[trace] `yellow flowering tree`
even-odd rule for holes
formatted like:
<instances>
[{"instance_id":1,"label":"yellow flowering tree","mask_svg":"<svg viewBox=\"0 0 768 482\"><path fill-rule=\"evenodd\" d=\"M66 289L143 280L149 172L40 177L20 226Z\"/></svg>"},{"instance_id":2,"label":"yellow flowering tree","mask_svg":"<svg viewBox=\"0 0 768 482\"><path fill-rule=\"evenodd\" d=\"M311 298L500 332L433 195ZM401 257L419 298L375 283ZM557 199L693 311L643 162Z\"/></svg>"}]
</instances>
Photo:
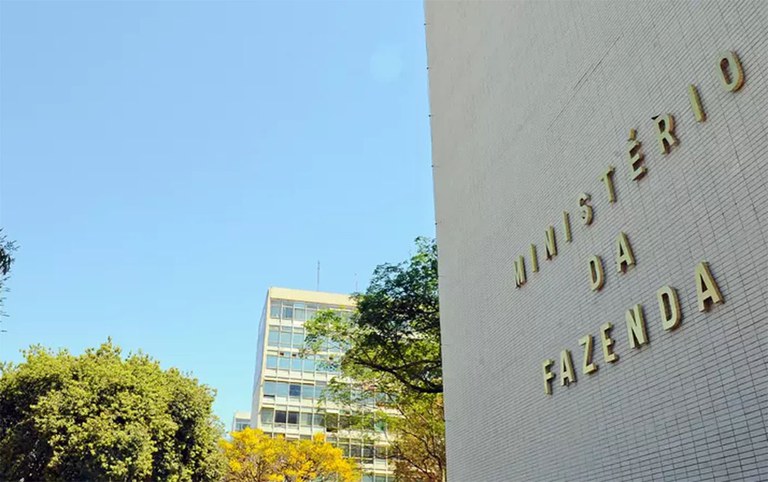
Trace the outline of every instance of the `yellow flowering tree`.
<instances>
[{"instance_id":1,"label":"yellow flowering tree","mask_svg":"<svg viewBox=\"0 0 768 482\"><path fill-rule=\"evenodd\" d=\"M316 434L313 440L288 441L281 437L273 439L257 429L246 428L242 431L232 433L232 441L220 441L227 461L228 470L224 482L355 482L359 480L359 475L352 461L344 458L341 450L326 442L323 434Z\"/></svg>"}]
</instances>

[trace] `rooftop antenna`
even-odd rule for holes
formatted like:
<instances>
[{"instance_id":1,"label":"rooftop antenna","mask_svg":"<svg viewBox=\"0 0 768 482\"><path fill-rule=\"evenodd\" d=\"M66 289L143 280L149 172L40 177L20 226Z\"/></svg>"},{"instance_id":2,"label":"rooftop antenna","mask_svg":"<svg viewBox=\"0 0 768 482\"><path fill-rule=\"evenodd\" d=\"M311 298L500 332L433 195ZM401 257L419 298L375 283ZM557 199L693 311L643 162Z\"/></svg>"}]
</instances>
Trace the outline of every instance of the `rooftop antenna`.
<instances>
[{"instance_id":1,"label":"rooftop antenna","mask_svg":"<svg viewBox=\"0 0 768 482\"><path fill-rule=\"evenodd\" d=\"M317 265L317 269L316 286L316 291L320 291L320 262L318 259Z\"/></svg>"}]
</instances>

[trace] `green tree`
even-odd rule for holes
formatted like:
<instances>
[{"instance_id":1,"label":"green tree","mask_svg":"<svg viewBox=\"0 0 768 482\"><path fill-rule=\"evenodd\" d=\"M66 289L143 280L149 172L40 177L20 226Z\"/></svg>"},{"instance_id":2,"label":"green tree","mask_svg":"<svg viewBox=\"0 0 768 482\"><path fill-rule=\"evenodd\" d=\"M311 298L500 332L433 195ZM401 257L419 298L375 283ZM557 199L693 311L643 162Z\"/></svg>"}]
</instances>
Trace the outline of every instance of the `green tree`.
<instances>
[{"instance_id":1,"label":"green tree","mask_svg":"<svg viewBox=\"0 0 768 482\"><path fill-rule=\"evenodd\" d=\"M224 463L216 443L222 432L212 413L213 391L175 369L162 370L158 362L143 354L133 354L124 359L120 350L109 341L97 349L89 349L78 357L65 351L53 352L38 346L31 347L25 354L24 363L0 365L0 480L91 481L214 481L220 479Z\"/></svg>"},{"instance_id":2,"label":"green tree","mask_svg":"<svg viewBox=\"0 0 768 482\"><path fill-rule=\"evenodd\" d=\"M396 455L396 471L403 481L439 481L445 479L445 450L442 367L440 339L437 258L437 249L434 240L419 237L416 241L416 252L407 262L380 265L375 270L366 292L353 294L357 308L350 317L341 316L338 312L326 311L306 323L308 352L318 352L326 341L338 344L344 349L344 355L334 362L342 374L330 382L326 397L354 412L350 420L354 428L367 429L382 421L387 425L391 444Z\"/></svg>"},{"instance_id":3,"label":"green tree","mask_svg":"<svg viewBox=\"0 0 768 482\"><path fill-rule=\"evenodd\" d=\"M342 369L365 369L388 374L407 389L421 393L439 393L443 391L440 334L437 264L437 248L434 241L426 238L417 238L416 243L417 250L410 260L399 264L382 264L375 269L370 284L365 293L355 293L352 297L356 304L356 311L350 318L344 318L334 312L328 311L307 322L308 343L311 350L318 350L324 340L329 339L345 348L345 354L341 361Z\"/></svg>"}]
</instances>

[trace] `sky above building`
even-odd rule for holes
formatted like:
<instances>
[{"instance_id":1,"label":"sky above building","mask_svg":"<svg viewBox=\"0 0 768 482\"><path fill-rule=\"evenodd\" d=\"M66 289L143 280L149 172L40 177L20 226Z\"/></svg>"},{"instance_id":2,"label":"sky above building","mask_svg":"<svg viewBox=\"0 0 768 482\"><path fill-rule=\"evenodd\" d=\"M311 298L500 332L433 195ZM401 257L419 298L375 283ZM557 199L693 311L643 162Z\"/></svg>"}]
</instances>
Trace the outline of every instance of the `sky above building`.
<instances>
[{"instance_id":1,"label":"sky above building","mask_svg":"<svg viewBox=\"0 0 768 482\"><path fill-rule=\"evenodd\" d=\"M321 261L320 290L342 292L364 289L376 264L404 260L413 250L414 237L434 234L424 21L422 2L137 2L1 2L0 7L0 228L20 245L9 286L0 336L0 361L21 361L21 350L35 343L76 353L110 338L127 351L141 350L200 379L217 390L216 412L228 426L235 411L250 407L258 323L268 286L316 289L317 261Z\"/></svg>"}]
</instances>

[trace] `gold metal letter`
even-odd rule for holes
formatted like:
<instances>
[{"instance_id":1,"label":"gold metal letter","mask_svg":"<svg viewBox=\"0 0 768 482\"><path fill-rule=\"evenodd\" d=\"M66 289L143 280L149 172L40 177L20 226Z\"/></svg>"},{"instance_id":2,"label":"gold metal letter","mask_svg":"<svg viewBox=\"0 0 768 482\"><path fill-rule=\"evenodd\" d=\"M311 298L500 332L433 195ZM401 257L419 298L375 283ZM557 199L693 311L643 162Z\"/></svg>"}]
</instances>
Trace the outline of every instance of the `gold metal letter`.
<instances>
[{"instance_id":1,"label":"gold metal letter","mask_svg":"<svg viewBox=\"0 0 768 482\"><path fill-rule=\"evenodd\" d=\"M550 260L557 255L557 250L555 234L553 225L546 230L546 244L545 248L546 258Z\"/></svg>"},{"instance_id":2,"label":"gold metal letter","mask_svg":"<svg viewBox=\"0 0 768 482\"><path fill-rule=\"evenodd\" d=\"M571 242L572 240L571 226L570 221L569 214L566 210L563 213L563 226L565 234L565 239L567 242Z\"/></svg>"},{"instance_id":3,"label":"gold metal letter","mask_svg":"<svg viewBox=\"0 0 768 482\"><path fill-rule=\"evenodd\" d=\"M647 168L643 165L644 157L642 150L641 143L636 138L636 129L630 129L629 139L627 146L627 158L632 171L632 180L638 180L646 174Z\"/></svg>"},{"instance_id":4,"label":"gold metal letter","mask_svg":"<svg viewBox=\"0 0 768 482\"><path fill-rule=\"evenodd\" d=\"M646 326L641 305L637 304L632 308L627 311L625 316L628 335L630 344L632 348L638 348L648 343L648 339L646 330Z\"/></svg>"},{"instance_id":5,"label":"gold metal letter","mask_svg":"<svg viewBox=\"0 0 768 482\"><path fill-rule=\"evenodd\" d=\"M576 377L575 372L573 368L573 364L570 350L563 350L561 353L561 386L566 386L573 382L576 383Z\"/></svg>"},{"instance_id":6,"label":"gold metal letter","mask_svg":"<svg viewBox=\"0 0 768 482\"><path fill-rule=\"evenodd\" d=\"M592 335L586 335L579 340L579 344L584 346L585 352L584 350L583 374L589 374L594 373L599 368L596 364L592 362L593 344L593 339Z\"/></svg>"},{"instance_id":7,"label":"gold metal letter","mask_svg":"<svg viewBox=\"0 0 768 482\"><path fill-rule=\"evenodd\" d=\"M526 283L526 273L525 269L524 256L520 255L517 260L514 261L515 271L515 276L516 286L520 287Z\"/></svg>"},{"instance_id":8,"label":"gold metal letter","mask_svg":"<svg viewBox=\"0 0 768 482\"><path fill-rule=\"evenodd\" d=\"M736 53L731 51L724 51L719 54L718 63L718 69L723 86L727 91L734 92L739 90L744 83L744 73L739 59Z\"/></svg>"},{"instance_id":9,"label":"gold metal letter","mask_svg":"<svg viewBox=\"0 0 768 482\"><path fill-rule=\"evenodd\" d=\"M614 203L616 200L615 188L612 179L615 168L610 165L603 175L599 179L605 183L608 195L609 202Z\"/></svg>"},{"instance_id":10,"label":"gold metal letter","mask_svg":"<svg viewBox=\"0 0 768 482\"><path fill-rule=\"evenodd\" d=\"M531 263L532 272L538 272L539 270L537 251L536 245L531 243L530 247L530 251Z\"/></svg>"},{"instance_id":11,"label":"gold metal letter","mask_svg":"<svg viewBox=\"0 0 768 482\"><path fill-rule=\"evenodd\" d=\"M597 291L601 290L604 284L604 273L602 261L599 256L592 256L589 261L590 281L590 289L593 291Z\"/></svg>"},{"instance_id":12,"label":"gold metal letter","mask_svg":"<svg viewBox=\"0 0 768 482\"><path fill-rule=\"evenodd\" d=\"M667 285L661 288L657 292L657 297L661 316L662 326L664 330L672 330L678 327L682 319L678 295L675 289Z\"/></svg>"},{"instance_id":13,"label":"gold metal letter","mask_svg":"<svg viewBox=\"0 0 768 482\"><path fill-rule=\"evenodd\" d=\"M555 362L555 361L551 359L546 359L542 364L542 368L544 380L544 386L545 394L550 395L552 394L551 382L555 377L554 373L551 372L550 369Z\"/></svg>"},{"instance_id":14,"label":"gold metal letter","mask_svg":"<svg viewBox=\"0 0 768 482\"><path fill-rule=\"evenodd\" d=\"M704 122L706 119L706 114L703 108L699 94L697 89L695 85L690 84L688 90L691 107L694 113L695 118L697 122Z\"/></svg>"},{"instance_id":15,"label":"gold metal letter","mask_svg":"<svg viewBox=\"0 0 768 482\"><path fill-rule=\"evenodd\" d=\"M678 141L674 134L675 125L674 118L671 114L665 114L667 115L653 117L658 133L657 137L662 155L670 152L672 146L676 145Z\"/></svg>"},{"instance_id":16,"label":"gold metal letter","mask_svg":"<svg viewBox=\"0 0 768 482\"><path fill-rule=\"evenodd\" d=\"M717 283L711 273L707 262L701 261L696 268L696 287L698 304L698 308L700 312L708 311L712 304L723 303L724 299Z\"/></svg>"},{"instance_id":17,"label":"gold metal letter","mask_svg":"<svg viewBox=\"0 0 768 482\"><path fill-rule=\"evenodd\" d=\"M579 197L579 205L581 209L581 217L583 224L588 225L592 224L593 218L593 210L592 206L588 203L591 199L590 194L582 193Z\"/></svg>"},{"instance_id":18,"label":"gold metal letter","mask_svg":"<svg viewBox=\"0 0 768 482\"><path fill-rule=\"evenodd\" d=\"M625 233L621 232L616 240L616 257L617 273L625 273L629 266L635 265L635 259L632 248Z\"/></svg>"},{"instance_id":19,"label":"gold metal letter","mask_svg":"<svg viewBox=\"0 0 768 482\"><path fill-rule=\"evenodd\" d=\"M609 363L613 363L617 361L619 357L616 353L613 352L613 348L614 340L610 336L610 332L614 326L609 322L602 325L600 329L601 335L601 341L604 360Z\"/></svg>"}]
</instances>

